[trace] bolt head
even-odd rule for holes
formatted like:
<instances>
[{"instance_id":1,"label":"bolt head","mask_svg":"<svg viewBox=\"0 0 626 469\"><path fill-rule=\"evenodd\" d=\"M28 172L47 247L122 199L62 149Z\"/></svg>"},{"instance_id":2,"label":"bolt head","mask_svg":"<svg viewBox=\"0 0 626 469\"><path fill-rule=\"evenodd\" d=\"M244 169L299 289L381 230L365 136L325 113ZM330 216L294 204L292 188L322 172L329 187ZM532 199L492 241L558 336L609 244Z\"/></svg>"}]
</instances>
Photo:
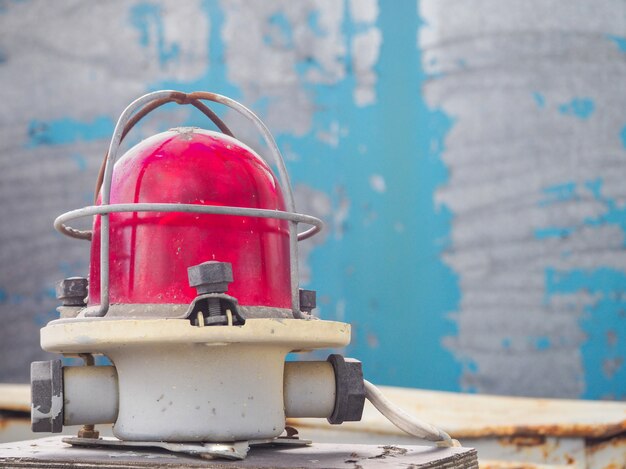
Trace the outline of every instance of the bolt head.
<instances>
[{"instance_id":1,"label":"bolt head","mask_svg":"<svg viewBox=\"0 0 626 469\"><path fill-rule=\"evenodd\" d=\"M49 361L40 361L31 363L31 427L33 432L50 432L57 433L62 431L63 425L63 405L64 401L63 392L63 373L61 359Z\"/></svg>"},{"instance_id":2,"label":"bolt head","mask_svg":"<svg viewBox=\"0 0 626 469\"><path fill-rule=\"evenodd\" d=\"M314 290L299 289L299 295L300 309L310 314L312 310L316 308L316 291Z\"/></svg>"},{"instance_id":3,"label":"bolt head","mask_svg":"<svg viewBox=\"0 0 626 469\"><path fill-rule=\"evenodd\" d=\"M61 281L56 284L56 293L57 299L61 300L64 306L85 306L85 299L88 294L88 279L81 277L70 277Z\"/></svg>"},{"instance_id":4,"label":"bolt head","mask_svg":"<svg viewBox=\"0 0 626 469\"><path fill-rule=\"evenodd\" d=\"M233 282L232 264L227 262L209 261L188 268L188 277L190 286L196 288L198 295L210 293L223 293L227 291L229 283Z\"/></svg>"}]
</instances>

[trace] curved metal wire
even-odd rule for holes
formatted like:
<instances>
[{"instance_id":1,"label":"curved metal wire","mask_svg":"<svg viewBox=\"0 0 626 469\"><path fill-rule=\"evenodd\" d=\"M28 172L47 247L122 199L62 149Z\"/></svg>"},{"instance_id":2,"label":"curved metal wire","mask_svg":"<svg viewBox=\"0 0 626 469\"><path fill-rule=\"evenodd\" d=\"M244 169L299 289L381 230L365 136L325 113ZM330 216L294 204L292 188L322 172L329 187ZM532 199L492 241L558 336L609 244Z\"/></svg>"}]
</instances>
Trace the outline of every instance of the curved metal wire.
<instances>
[{"instance_id":1,"label":"curved metal wire","mask_svg":"<svg viewBox=\"0 0 626 469\"><path fill-rule=\"evenodd\" d=\"M116 213L148 212L177 213L192 213L239 216L285 220L312 225L309 229L299 234L299 239L306 239L320 232L323 227L323 221L313 216L303 214L276 210L239 207L190 204L164 203L126 203L122 204L114 204L90 206L64 213L55 219L54 226L59 232L74 238L76 230L66 225L69 221L89 216Z\"/></svg>"},{"instance_id":2,"label":"curved metal wire","mask_svg":"<svg viewBox=\"0 0 626 469\"><path fill-rule=\"evenodd\" d=\"M182 105L187 104L186 93L178 92L174 92L166 98L159 99L151 102L145 106L133 115L124 128L121 139L123 141L127 134L133 129L136 124L144 118L147 114L168 103L175 102ZM197 100L189 100L189 104L193 105L212 121L218 128L221 132L231 137L235 137L230 129L211 109L201 102ZM95 204L102 184L107 158L106 154L101 164L96 182L94 193L94 202Z\"/></svg>"}]
</instances>

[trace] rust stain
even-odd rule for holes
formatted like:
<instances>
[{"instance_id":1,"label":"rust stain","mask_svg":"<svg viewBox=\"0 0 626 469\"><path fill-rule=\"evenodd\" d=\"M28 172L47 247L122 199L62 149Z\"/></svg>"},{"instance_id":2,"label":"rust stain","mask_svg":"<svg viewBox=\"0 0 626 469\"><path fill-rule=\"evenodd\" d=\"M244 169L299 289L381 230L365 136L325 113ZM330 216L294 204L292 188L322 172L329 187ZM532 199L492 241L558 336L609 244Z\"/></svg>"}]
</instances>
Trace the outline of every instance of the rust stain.
<instances>
[{"instance_id":1,"label":"rust stain","mask_svg":"<svg viewBox=\"0 0 626 469\"><path fill-rule=\"evenodd\" d=\"M624 449L626 452L626 435L622 435L608 440L591 440L587 442L587 452L591 454L601 451L616 449Z\"/></svg>"},{"instance_id":2,"label":"rust stain","mask_svg":"<svg viewBox=\"0 0 626 469\"><path fill-rule=\"evenodd\" d=\"M545 468L545 465L537 465L532 463L522 462L505 461L495 460L480 460L479 463L479 468L482 469L538 469Z\"/></svg>"},{"instance_id":3,"label":"rust stain","mask_svg":"<svg viewBox=\"0 0 626 469\"><path fill-rule=\"evenodd\" d=\"M496 440L501 446L506 447L514 446L516 453L531 460L531 455L540 453L543 460L548 461L558 450L560 446L560 440L556 439L552 441L548 441L546 436L519 436L505 437L501 437ZM576 460L567 454L564 456L569 465Z\"/></svg>"},{"instance_id":4,"label":"rust stain","mask_svg":"<svg viewBox=\"0 0 626 469\"><path fill-rule=\"evenodd\" d=\"M6 430L9 426L17 424L22 424L26 423L30 424L30 418L25 417L20 415L17 416L3 415L0 412L0 431Z\"/></svg>"},{"instance_id":5,"label":"rust stain","mask_svg":"<svg viewBox=\"0 0 626 469\"><path fill-rule=\"evenodd\" d=\"M546 444L546 436L523 436L517 435L515 436L507 437L499 439L499 443L503 446L513 445L518 446L538 446Z\"/></svg>"},{"instance_id":6,"label":"rust stain","mask_svg":"<svg viewBox=\"0 0 626 469\"><path fill-rule=\"evenodd\" d=\"M622 435L608 440L587 441L586 454L588 461L595 461L594 467L598 467L602 463L602 469L624 469L626 466L626 435Z\"/></svg>"},{"instance_id":7,"label":"rust stain","mask_svg":"<svg viewBox=\"0 0 626 469\"><path fill-rule=\"evenodd\" d=\"M562 424L546 425L526 426L522 425L518 426L490 426L473 429L469 428L465 428L450 432L452 437L459 438L475 438L499 436L542 436L571 437L602 438L620 434L626 432L626 420L615 424Z\"/></svg>"},{"instance_id":8,"label":"rust stain","mask_svg":"<svg viewBox=\"0 0 626 469\"><path fill-rule=\"evenodd\" d=\"M506 437L524 436L529 437L538 436L595 438L605 438L626 433L626 420L613 424L563 424L541 425L516 425L478 426L474 428L465 427L456 429L441 427L455 439ZM358 431L370 434L387 435L403 434L403 432L392 427L387 428L372 424L375 422L362 422L356 425L345 424L332 430ZM289 425L305 427L324 428L330 428L329 424L318 422L295 419L288 419Z\"/></svg>"}]
</instances>

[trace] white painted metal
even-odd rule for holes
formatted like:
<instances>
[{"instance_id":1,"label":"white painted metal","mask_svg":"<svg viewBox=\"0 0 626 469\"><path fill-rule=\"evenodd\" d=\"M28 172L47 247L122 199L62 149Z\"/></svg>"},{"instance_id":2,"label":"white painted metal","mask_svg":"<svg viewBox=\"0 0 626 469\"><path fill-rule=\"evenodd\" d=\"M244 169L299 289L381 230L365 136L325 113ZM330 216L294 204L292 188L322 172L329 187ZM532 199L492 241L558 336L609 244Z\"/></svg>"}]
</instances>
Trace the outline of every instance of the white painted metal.
<instances>
[{"instance_id":1,"label":"white painted metal","mask_svg":"<svg viewBox=\"0 0 626 469\"><path fill-rule=\"evenodd\" d=\"M64 425L74 425L112 423L116 421L118 410L118 382L115 367L111 366L76 366L76 367L63 367L64 393Z\"/></svg>"},{"instance_id":2,"label":"white painted metal","mask_svg":"<svg viewBox=\"0 0 626 469\"><path fill-rule=\"evenodd\" d=\"M335 376L332 366L329 362L311 361L313 362L286 362L284 373L284 404L286 416L296 418L311 418L315 417L322 418L328 418L332 413L334 408L336 391L335 386Z\"/></svg>"},{"instance_id":3,"label":"white painted metal","mask_svg":"<svg viewBox=\"0 0 626 469\"><path fill-rule=\"evenodd\" d=\"M86 353L104 354L109 357L117 369L119 396L119 409L113 435L121 439L133 441L148 440L221 442L276 437L283 431L285 420L283 389L284 361L287 353L300 350L341 347L350 343L350 328L348 324L326 321L307 321L292 319L250 319L242 326L198 327L183 319L117 320L102 318L74 318L53 321L41 330L41 347L48 351L67 354ZM326 410L330 401L323 399L326 404L317 411ZM331 389L327 382L322 388Z\"/></svg>"}]
</instances>

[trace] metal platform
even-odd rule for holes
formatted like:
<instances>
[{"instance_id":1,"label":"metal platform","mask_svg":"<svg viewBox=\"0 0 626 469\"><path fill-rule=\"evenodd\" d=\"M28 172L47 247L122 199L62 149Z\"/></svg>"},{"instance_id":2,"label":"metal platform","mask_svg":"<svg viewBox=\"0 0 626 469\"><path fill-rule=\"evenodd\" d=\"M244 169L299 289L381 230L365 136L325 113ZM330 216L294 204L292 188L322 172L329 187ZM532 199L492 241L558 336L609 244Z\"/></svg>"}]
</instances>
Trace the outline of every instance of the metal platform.
<instances>
[{"instance_id":1,"label":"metal platform","mask_svg":"<svg viewBox=\"0 0 626 469\"><path fill-rule=\"evenodd\" d=\"M246 459L241 461L218 459L207 460L199 457L156 449L136 448L132 449L108 447L98 449L72 446L62 442L62 436L10 443L0 445L0 468L89 469L111 468L118 469L152 468L165 469L220 468L308 468L340 469L409 467L413 468L478 469L476 450L469 448L441 448L403 445L397 446L318 444L296 447L252 447Z\"/></svg>"}]
</instances>

